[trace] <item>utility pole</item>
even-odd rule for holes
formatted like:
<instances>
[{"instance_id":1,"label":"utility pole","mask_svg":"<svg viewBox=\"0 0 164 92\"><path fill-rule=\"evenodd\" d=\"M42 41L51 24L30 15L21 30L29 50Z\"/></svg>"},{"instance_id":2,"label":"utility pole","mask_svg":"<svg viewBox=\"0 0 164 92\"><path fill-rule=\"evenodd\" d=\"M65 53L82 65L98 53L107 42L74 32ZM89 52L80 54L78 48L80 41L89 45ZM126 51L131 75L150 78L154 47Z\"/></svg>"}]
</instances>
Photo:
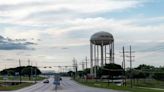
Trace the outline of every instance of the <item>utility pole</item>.
<instances>
[{"instance_id":1,"label":"utility pole","mask_svg":"<svg viewBox=\"0 0 164 92\"><path fill-rule=\"evenodd\" d=\"M123 57L122 55L123 59L123 64L122 64L124 71L124 84L126 87L126 70L125 57L125 50L124 45L122 49L122 53Z\"/></svg>"},{"instance_id":2,"label":"utility pole","mask_svg":"<svg viewBox=\"0 0 164 92\"><path fill-rule=\"evenodd\" d=\"M88 67L88 60L87 55L85 61L86 59L86 70Z\"/></svg>"},{"instance_id":3,"label":"utility pole","mask_svg":"<svg viewBox=\"0 0 164 92\"><path fill-rule=\"evenodd\" d=\"M131 45L130 47L130 65L131 77L131 88L133 87L132 84L133 86L132 81L132 56Z\"/></svg>"},{"instance_id":4,"label":"utility pole","mask_svg":"<svg viewBox=\"0 0 164 92\"><path fill-rule=\"evenodd\" d=\"M122 50L123 51L119 53L122 53L121 57L124 57L121 59L123 59L122 63L122 67L124 70L124 79L123 83L124 81L124 86L126 86L126 70L125 57L125 49L123 45Z\"/></svg>"},{"instance_id":5,"label":"utility pole","mask_svg":"<svg viewBox=\"0 0 164 92\"><path fill-rule=\"evenodd\" d=\"M19 58L19 72L20 80L20 84L22 82L21 73L21 62Z\"/></svg>"},{"instance_id":6,"label":"utility pole","mask_svg":"<svg viewBox=\"0 0 164 92\"><path fill-rule=\"evenodd\" d=\"M85 69L84 65L85 67L85 62L81 61L83 62L81 62L82 68L83 71Z\"/></svg>"},{"instance_id":7,"label":"utility pole","mask_svg":"<svg viewBox=\"0 0 164 92\"><path fill-rule=\"evenodd\" d=\"M133 54L131 53L134 53L134 50L133 52L130 45L129 51L130 49L130 51L126 53L129 53L129 56L125 56L129 58L130 66L130 81L131 89L133 87L133 83L132 72L132 62L133 62L132 58L136 57L131 55Z\"/></svg>"},{"instance_id":8,"label":"utility pole","mask_svg":"<svg viewBox=\"0 0 164 92\"><path fill-rule=\"evenodd\" d=\"M31 64L31 77L33 80L33 72L32 61ZM30 60L29 59L29 61L30 61Z\"/></svg>"},{"instance_id":9,"label":"utility pole","mask_svg":"<svg viewBox=\"0 0 164 92\"><path fill-rule=\"evenodd\" d=\"M73 65L75 73L75 77L74 78L78 77L77 76L77 69L78 71L77 66L77 61L74 57L73 59Z\"/></svg>"},{"instance_id":10,"label":"utility pole","mask_svg":"<svg viewBox=\"0 0 164 92\"><path fill-rule=\"evenodd\" d=\"M28 66L30 66L30 60L28 58Z\"/></svg>"},{"instance_id":11,"label":"utility pole","mask_svg":"<svg viewBox=\"0 0 164 92\"><path fill-rule=\"evenodd\" d=\"M36 84L37 74L37 63L36 61L35 73L35 82Z\"/></svg>"},{"instance_id":12,"label":"utility pole","mask_svg":"<svg viewBox=\"0 0 164 92\"><path fill-rule=\"evenodd\" d=\"M132 79L132 62L133 62L132 58L136 56L132 56L132 53L134 53L134 50L133 52L130 45L129 51L125 51L124 45L122 48L122 53L121 51L123 59L122 66L124 70L124 74L125 78L124 76L125 87L126 85L126 66L125 57L129 58L130 66L130 83L131 87L133 87L132 84L133 86ZM125 53L129 53L129 55L125 55Z\"/></svg>"}]
</instances>

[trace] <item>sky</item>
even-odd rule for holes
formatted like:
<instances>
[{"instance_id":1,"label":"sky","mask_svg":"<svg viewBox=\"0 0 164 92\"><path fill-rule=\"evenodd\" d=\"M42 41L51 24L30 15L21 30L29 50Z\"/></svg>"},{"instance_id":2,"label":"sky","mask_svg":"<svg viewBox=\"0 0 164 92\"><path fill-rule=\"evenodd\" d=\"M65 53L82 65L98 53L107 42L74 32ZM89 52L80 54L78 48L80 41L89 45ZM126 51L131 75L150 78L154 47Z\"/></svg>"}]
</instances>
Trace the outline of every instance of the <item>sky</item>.
<instances>
[{"instance_id":1,"label":"sky","mask_svg":"<svg viewBox=\"0 0 164 92\"><path fill-rule=\"evenodd\" d=\"M22 60L21 61L21 65L28 65L28 58L33 65L43 66L47 66L72 65L72 59L75 57L79 63L85 60L85 56L89 57L89 41L91 36L95 33L101 31L105 31L113 34L115 41L115 63L121 64L122 60L121 53L122 46L125 46L125 50L128 51L131 44L132 50L136 52L132 54L135 56L133 64L133 68L141 64L147 64L157 66L164 66L164 11L163 13L164 5L164 0L0 0L0 66L0 70L6 68L15 67L19 65L18 59ZM129 66L128 57L126 60L127 67Z\"/></svg>"}]
</instances>

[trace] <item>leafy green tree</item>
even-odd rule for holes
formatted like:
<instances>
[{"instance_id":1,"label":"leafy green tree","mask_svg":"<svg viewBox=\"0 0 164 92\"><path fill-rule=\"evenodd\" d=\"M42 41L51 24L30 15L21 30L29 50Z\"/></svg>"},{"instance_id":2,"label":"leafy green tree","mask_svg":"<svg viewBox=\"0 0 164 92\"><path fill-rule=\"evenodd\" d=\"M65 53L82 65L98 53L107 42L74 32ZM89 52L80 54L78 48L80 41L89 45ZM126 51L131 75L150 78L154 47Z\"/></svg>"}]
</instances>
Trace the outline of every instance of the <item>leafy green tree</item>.
<instances>
[{"instance_id":1,"label":"leafy green tree","mask_svg":"<svg viewBox=\"0 0 164 92\"><path fill-rule=\"evenodd\" d=\"M28 76L30 80L31 79L31 72L32 72L33 75L35 74L35 70L36 70L36 75L38 75L41 74L41 71L37 67L32 67L32 66L21 66L21 67L16 67L16 68L9 68L9 69L4 69L4 70L0 71L0 73L1 75L9 75L9 76L15 76L15 73L18 72L19 73L19 75L22 75L22 76ZM31 71L32 70L32 71Z\"/></svg>"},{"instance_id":2,"label":"leafy green tree","mask_svg":"<svg viewBox=\"0 0 164 92\"><path fill-rule=\"evenodd\" d=\"M84 72L82 71L78 71L77 73L80 78L82 78L84 76Z\"/></svg>"},{"instance_id":3,"label":"leafy green tree","mask_svg":"<svg viewBox=\"0 0 164 92\"><path fill-rule=\"evenodd\" d=\"M29 78L30 81L33 73L33 75L34 75L36 71L36 75L42 74L41 73L41 71L36 67L28 66L24 68L23 68L21 72L22 75L30 77Z\"/></svg>"},{"instance_id":4,"label":"leafy green tree","mask_svg":"<svg viewBox=\"0 0 164 92\"><path fill-rule=\"evenodd\" d=\"M107 75L108 74L112 76L118 76L123 75L123 71L124 71L122 67L121 66L121 65L116 64L112 63L110 64L106 64L103 68L103 74L105 75L106 74Z\"/></svg>"},{"instance_id":5,"label":"leafy green tree","mask_svg":"<svg viewBox=\"0 0 164 92\"><path fill-rule=\"evenodd\" d=\"M86 75L90 73L90 68L88 68L84 70L84 75Z\"/></svg>"},{"instance_id":6,"label":"leafy green tree","mask_svg":"<svg viewBox=\"0 0 164 92\"><path fill-rule=\"evenodd\" d=\"M155 72L157 68L154 67L154 66L142 64L140 65L136 68L134 69L140 71L140 77L138 74L139 78L147 78L151 76L153 74L150 72ZM135 70L135 72L136 72L136 71Z\"/></svg>"},{"instance_id":7,"label":"leafy green tree","mask_svg":"<svg viewBox=\"0 0 164 92\"><path fill-rule=\"evenodd\" d=\"M112 64L107 64L103 67L97 67L97 77L100 78L101 78L102 75L109 75L109 77L118 76L123 75L123 71L124 71L122 67L121 66L117 64L111 63Z\"/></svg>"},{"instance_id":8,"label":"leafy green tree","mask_svg":"<svg viewBox=\"0 0 164 92\"><path fill-rule=\"evenodd\" d=\"M153 70L156 68L154 66L146 65L144 64L139 65L137 68L134 69L141 70L150 70L148 71Z\"/></svg>"},{"instance_id":9,"label":"leafy green tree","mask_svg":"<svg viewBox=\"0 0 164 92\"><path fill-rule=\"evenodd\" d=\"M75 72L71 71L70 71L66 73L69 74L67 75L71 77L75 76Z\"/></svg>"},{"instance_id":10,"label":"leafy green tree","mask_svg":"<svg viewBox=\"0 0 164 92\"><path fill-rule=\"evenodd\" d=\"M147 77L146 73L142 72L144 71L134 70L133 68L132 73L132 78L137 79L146 78Z\"/></svg>"},{"instance_id":11,"label":"leafy green tree","mask_svg":"<svg viewBox=\"0 0 164 92\"><path fill-rule=\"evenodd\" d=\"M164 73L154 73L153 77L154 79L164 81Z\"/></svg>"},{"instance_id":12,"label":"leafy green tree","mask_svg":"<svg viewBox=\"0 0 164 92\"><path fill-rule=\"evenodd\" d=\"M7 70L2 70L0 73L2 75L7 75L7 73L8 75Z\"/></svg>"},{"instance_id":13,"label":"leafy green tree","mask_svg":"<svg viewBox=\"0 0 164 92\"><path fill-rule=\"evenodd\" d=\"M97 78L101 78L102 74L103 76L103 71L104 71L101 67L97 66L96 69L97 67L97 71L96 75L97 73Z\"/></svg>"},{"instance_id":14,"label":"leafy green tree","mask_svg":"<svg viewBox=\"0 0 164 92\"><path fill-rule=\"evenodd\" d=\"M26 76L26 74L29 78L30 81L31 79L31 67L27 67L25 68L21 71L22 75Z\"/></svg>"},{"instance_id":15,"label":"leafy green tree","mask_svg":"<svg viewBox=\"0 0 164 92\"><path fill-rule=\"evenodd\" d=\"M15 70L8 70L8 74L9 76L13 76L15 74L14 71Z\"/></svg>"}]
</instances>

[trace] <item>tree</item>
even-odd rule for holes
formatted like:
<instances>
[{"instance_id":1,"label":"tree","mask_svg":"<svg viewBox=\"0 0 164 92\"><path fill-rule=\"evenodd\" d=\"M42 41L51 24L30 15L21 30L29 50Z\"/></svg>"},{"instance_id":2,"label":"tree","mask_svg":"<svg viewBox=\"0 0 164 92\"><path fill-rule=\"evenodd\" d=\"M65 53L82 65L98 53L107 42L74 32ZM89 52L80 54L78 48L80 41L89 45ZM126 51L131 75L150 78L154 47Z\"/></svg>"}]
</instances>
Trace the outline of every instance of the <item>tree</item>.
<instances>
[{"instance_id":1,"label":"tree","mask_svg":"<svg viewBox=\"0 0 164 92\"><path fill-rule=\"evenodd\" d=\"M82 71L78 71L77 73L80 78L82 78L84 74L84 72Z\"/></svg>"},{"instance_id":2,"label":"tree","mask_svg":"<svg viewBox=\"0 0 164 92\"><path fill-rule=\"evenodd\" d=\"M15 74L14 71L15 70L8 70L8 74L9 76L13 76Z\"/></svg>"},{"instance_id":3,"label":"tree","mask_svg":"<svg viewBox=\"0 0 164 92\"><path fill-rule=\"evenodd\" d=\"M23 66L14 68L5 69L1 71L0 72L1 75L10 75L15 76L15 73L18 72L20 73L18 74L25 75L23 76L28 75L30 78L31 76L31 70L32 68L32 73L35 74L35 69L36 71L36 75L42 74L41 73L41 72L37 67L29 66L24 67L26 66Z\"/></svg>"},{"instance_id":4,"label":"tree","mask_svg":"<svg viewBox=\"0 0 164 92\"><path fill-rule=\"evenodd\" d=\"M153 77L154 79L164 81L164 73L154 73Z\"/></svg>"},{"instance_id":5,"label":"tree","mask_svg":"<svg viewBox=\"0 0 164 92\"><path fill-rule=\"evenodd\" d=\"M32 74L35 74L35 72L36 72L36 75L38 75L41 74L41 71L37 67L28 66L22 69L21 73L22 75L27 76L29 77L29 80L31 80L31 77L32 75L31 75L31 72ZM36 70L36 71L35 71Z\"/></svg>"},{"instance_id":6,"label":"tree","mask_svg":"<svg viewBox=\"0 0 164 92\"><path fill-rule=\"evenodd\" d=\"M0 73L2 75L7 75L7 73L8 75L7 70L2 70Z\"/></svg>"},{"instance_id":7,"label":"tree","mask_svg":"<svg viewBox=\"0 0 164 92\"><path fill-rule=\"evenodd\" d=\"M160 68L156 68L156 72L153 74L153 78L157 80L161 80L164 81L164 67L158 67Z\"/></svg>"},{"instance_id":8,"label":"tree","mask_svg":"<svg viewBox=\"0 0 164 92\"><path fill-rule=\"evenodd\" d=\"M156 68L153 66L142 64L140 65L136 68L134 69L141 70L152 70Z\"/></svg>"},{"instance_id":9,"label":"tree","mask_svg":"<svg viewBox=\"0 0 164 92\"><path fill-rule=\"evenodd\" d=\"M104 71L101 67L97 67L97 71L96 75L97 73L97 78L102 78L100 77L104 74L103 70Z\"/></svg>"},{"instance_id":10,"label":"tree","mask_svg":"<svg viewBox=\"0 0 164 92\"><path fill-rule=\"evenodd\" d=\"M123 71L124 71L122 67L121 66L121 65L116 64L112 63L110 64L106 64L103 68L103 74L105 75L106 74L107 75L108 74L112 76L118 76L123 75Z\"/></svg>"},{"instance_id":11,"label":"tree","mask_svg":"<svg viewBox=\"0 0 164 92\"><path fill-rule=\"evenodd\" d=\"M136 68L135 69L135 70L140 71L140 75L143 75L141 76L139 77L141 78L146 78L151 76L152 75L151 72L155 72L157 68L154 67L154 66L142 64L140 65Z\"/></svg>"},{"instance_id":12,"label":"tree","mask_svg":"<svg viewBox=\"0 0 164 92\"><path fill-rule=\"evenodd\" d=\"M71 77L75 76L75 72L71 71L70 71L66 73L69 74L67 75Z\"/></svg>"},{"instance_id":13,"label":"tree","mask_svg":"<svg viewBox=\"0 0 164 92\"><path fill-rule=\"evenodd\" d=\"M123 71L124 71L122 67L121 66L117 64L111 63L112 64L107 64L103 67L97 67L97 77L100 78L103 76L101 75L108 75L110 77L123 75Z\"/></svg>"},{"instance_id":14,"label":"tree","mask_svg":"<svg viewBox=\"0 0 164 92\"><path fill-rule=\"evenodd\" d=\"M88 68L84 70L84 75L86 75L90 73L90 68Z\"/></svg>"},{"instance_id":15,"label":"tree","mask_svg":"<svg viewBox=\"0 0 164 92\"><path fill-rule=\"evenodd\" d=\"M21 71L22 75L26 76L26 74L29 78L30 81L31 79L31 67L27 67L25 68Z\"/></svg>"}]
</instances>

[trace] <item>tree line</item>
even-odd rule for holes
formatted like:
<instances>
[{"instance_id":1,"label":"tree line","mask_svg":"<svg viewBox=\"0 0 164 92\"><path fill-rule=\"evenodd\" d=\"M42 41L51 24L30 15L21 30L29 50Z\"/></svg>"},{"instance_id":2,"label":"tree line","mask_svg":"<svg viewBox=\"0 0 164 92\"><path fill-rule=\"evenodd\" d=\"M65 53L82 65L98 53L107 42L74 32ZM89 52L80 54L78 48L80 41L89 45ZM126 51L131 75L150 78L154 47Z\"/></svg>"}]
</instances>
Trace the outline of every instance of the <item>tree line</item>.
<instances>
[{"instance_id":1,"label":"tree line","mask_svg":"<svg viewBox=\"0 0 164 92\"><path fill-rule=\"evenodd\" d=\"M20 66L22 67L11 68L5 69L1 71L0 72L1 75L16 76L20 76L18 75L24 76L28 76L30 81L32 79L30 78L34 75L38 75L42 73L41 72L37 67L31 66Z\"/></svg>"},{"instance_id":2,"label":"tree line","mask_svg":"<svg viewBox=\"0 0 164 92\"><path fill-rule=\"evenodd\" d=\"M127 70L126 74L129 79L130 76L131 75L133 79L146 79L146 78L159 80L164 81L164 67L155 67L150 65L142 64L137 67L132 69L132 74L130 74L130 70Z\"/></svg>"},{"instance_id":3,"label":"tree line","mask_svg":"<svg viewBox=\"0 0 164 92\"><path fill-rule=\"evenodd\" d=\"M112 64L107 64L103 67L95 66L94 69L95 67L97 71L96 74L96 78L100 79L101 78L103 77L101 76L107 75L107 76L109 79L114 77L117 76L115 77L122 76L127 78L140 79L144 79L148 78L153 79L164 81L164 67L155 67L150 65L142 64L137 67L132 69L128 68L125 70L123 69L121 65L115 64L114 64L110 63ZM84 76L88 76L90 73L90 68L86 68L88 69L84 69L83 71L79 71L78 70L77 75L82 78ZM73 71L69 71L68 74L70 76L75 76L75 72Z\"/></svg>"}]
</instances>

